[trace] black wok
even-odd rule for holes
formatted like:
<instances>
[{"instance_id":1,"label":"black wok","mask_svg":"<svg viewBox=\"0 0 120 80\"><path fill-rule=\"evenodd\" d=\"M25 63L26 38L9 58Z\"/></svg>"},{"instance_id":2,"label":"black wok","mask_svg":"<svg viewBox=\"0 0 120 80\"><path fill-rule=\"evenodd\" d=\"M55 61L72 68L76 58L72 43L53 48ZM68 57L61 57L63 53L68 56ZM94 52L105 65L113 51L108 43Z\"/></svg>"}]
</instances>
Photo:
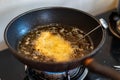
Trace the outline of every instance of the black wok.
<instances>
[{"instance_id":1,"label":"black wok","mask_svg":"<svg viewBox=\"0 0 120 80\"><path fill-rule=\"evenodd\" d=\"M69 8L57 7L50 7L52 8L48 8L36 9L28 11L14 18L7 26L5 30L4 36L6 43L10 49L11 50L13 51L13 55L19 60L23 63L29 66L29 67L44 71L50 71L54 72L65 71L75 68L82 64L86 66L90 69L94 71L112 78L118 80L120 80L119 74L115 71L110 68L105 67L95 62L95 60L91 57L93 56L99 51L103 44L105 40L106 34L105 30L101 27L89 35L91 38L93 42L95 49L87 55L83 57L76 60L71 61L67 62L53 63L40 62L36 61L26 58L21 54L18 53L17 48L18 43L23 37L26 34L31 30L35 28L38 25L44 25L54 23L56 23L64 25L77 26L86 33L88 32L99 25L100 25L99 20L98 22L95 18L88 14L82 11L74 9Z\"/></svg>"},{"instance_id":2,"label":"black wok","mask_svg":"<svg viewBox=\"0 0 120 80\"><path fill-rule=\"evenodd\" d=\"M109 17L109 29L112 34L116 37L120 39L120 34L117 28L117 21L119 21L120 19L119 17L120 15L119 16L117 12L112 12Z\"/></svg>"},{"instance_id":3,"label":"black wok","mask_svg":"<svg viewBox=\"0 0 120 80\"><path fill-rule=\"evenodd\" d=\"M117 38L120 39L120 31L118 27L119 27L118 24L119 21L120 23L120 0L119 0L117 10L111 13L109 17L109 29L112 34Z\"/></svg>"}]
</instances>

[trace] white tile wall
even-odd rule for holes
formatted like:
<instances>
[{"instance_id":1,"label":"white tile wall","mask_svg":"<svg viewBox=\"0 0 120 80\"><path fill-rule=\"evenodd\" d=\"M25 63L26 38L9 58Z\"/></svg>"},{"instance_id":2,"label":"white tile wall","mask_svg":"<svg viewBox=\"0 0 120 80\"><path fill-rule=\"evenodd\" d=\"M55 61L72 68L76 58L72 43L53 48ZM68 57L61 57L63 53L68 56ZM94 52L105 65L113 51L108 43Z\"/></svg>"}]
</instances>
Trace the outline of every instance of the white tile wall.
<instances>
[{"instance_id":1,"label":"white tile wall","mask_svg":"<svg viewBox=\"0 0 120 80\"><path fill-rule=\"evenodd\" d=\"M0 0L0 50L2 50L6 48L7 48L6 44L5 44L3 36L4 30L6 26L10 21L11 20L16 16L22 13L31 9L43 7L54 6L59 6L70 7L82 10L91 14L94 15L98 14L111 9L115 7L116 5L117 0Z\"/></svg>"}]
</instances>

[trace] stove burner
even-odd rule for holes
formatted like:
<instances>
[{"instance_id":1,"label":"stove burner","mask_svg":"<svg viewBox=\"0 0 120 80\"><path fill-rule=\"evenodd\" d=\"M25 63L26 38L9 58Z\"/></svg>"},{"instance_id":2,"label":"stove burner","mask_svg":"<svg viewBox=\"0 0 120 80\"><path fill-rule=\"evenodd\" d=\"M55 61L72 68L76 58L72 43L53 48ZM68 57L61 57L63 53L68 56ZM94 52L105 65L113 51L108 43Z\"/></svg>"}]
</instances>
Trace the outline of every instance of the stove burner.
<instances>
[{"instance_id":1,"label":"stove burner","mask_svg":"<svg viewBox=\"0 0 120 80\"><path fill-rule=\"evenodd\" d=\"M88 69L81 65L80 67L70 70L66 72L51 72L41 71L34 69L30 69L32 68L26 67L25 71L26 69L26 75L27 75L25 79L23 80L83 80L86 76L88 72Z\"/></svg>"}]
</instances>

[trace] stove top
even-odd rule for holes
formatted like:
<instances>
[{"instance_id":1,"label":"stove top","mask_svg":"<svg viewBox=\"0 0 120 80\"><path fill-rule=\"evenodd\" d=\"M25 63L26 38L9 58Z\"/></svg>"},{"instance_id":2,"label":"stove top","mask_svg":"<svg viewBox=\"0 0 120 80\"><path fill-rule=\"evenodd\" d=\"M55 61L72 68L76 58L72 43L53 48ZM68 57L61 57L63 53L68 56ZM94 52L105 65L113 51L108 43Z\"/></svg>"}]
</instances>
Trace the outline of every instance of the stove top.
<instances>
[{"instance_id":1,"label":"stove top","mask_svg":"<svg viewBox=\"0 0 120 80\"><path fill-rule=\"evenodd\" d=\"M0 80L25 80L26 75L24 65L17 60L11 53L8 49L1 51L0 54ZM108 29L107 31L107 37L105 43L100 52L95 55L94 57L96 61L104 65L110 66L111 68L116 65L116 66L120 65L120 41L116 38L111 35ZM98 74L93 73L89 71L88 74L84 80L109 80L109 78L107 78ZM109 13L110 15L111 11L104 13L100 15L96 16L96 18L103 18L107 21L108 21Z\"/></svg>"}]
</instances>

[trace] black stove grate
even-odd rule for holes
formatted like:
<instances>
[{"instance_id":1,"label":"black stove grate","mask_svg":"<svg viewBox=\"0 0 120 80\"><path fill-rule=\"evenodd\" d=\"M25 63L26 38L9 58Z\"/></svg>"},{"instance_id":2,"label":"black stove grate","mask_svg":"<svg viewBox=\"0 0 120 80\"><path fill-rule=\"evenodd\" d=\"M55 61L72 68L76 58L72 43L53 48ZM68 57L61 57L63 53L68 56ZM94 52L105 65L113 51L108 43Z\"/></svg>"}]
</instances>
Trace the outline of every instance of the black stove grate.
<instances>
[{"instance_id":1,"label":"black stove grate","mask_svg":"<svg viewBox=\"0 0 120 80\"><path fill-rule=\"evenodd\" d=\"M87 76L87 71L86 70L88 69L83 66L81 66L72 70L70 70L67 72L46 72L40 71L33 69L32 69L28 67L26 69L26 76L24 80L80 80L84 78L85 78L86 74Z\"/></svg>"}]
</instances>

